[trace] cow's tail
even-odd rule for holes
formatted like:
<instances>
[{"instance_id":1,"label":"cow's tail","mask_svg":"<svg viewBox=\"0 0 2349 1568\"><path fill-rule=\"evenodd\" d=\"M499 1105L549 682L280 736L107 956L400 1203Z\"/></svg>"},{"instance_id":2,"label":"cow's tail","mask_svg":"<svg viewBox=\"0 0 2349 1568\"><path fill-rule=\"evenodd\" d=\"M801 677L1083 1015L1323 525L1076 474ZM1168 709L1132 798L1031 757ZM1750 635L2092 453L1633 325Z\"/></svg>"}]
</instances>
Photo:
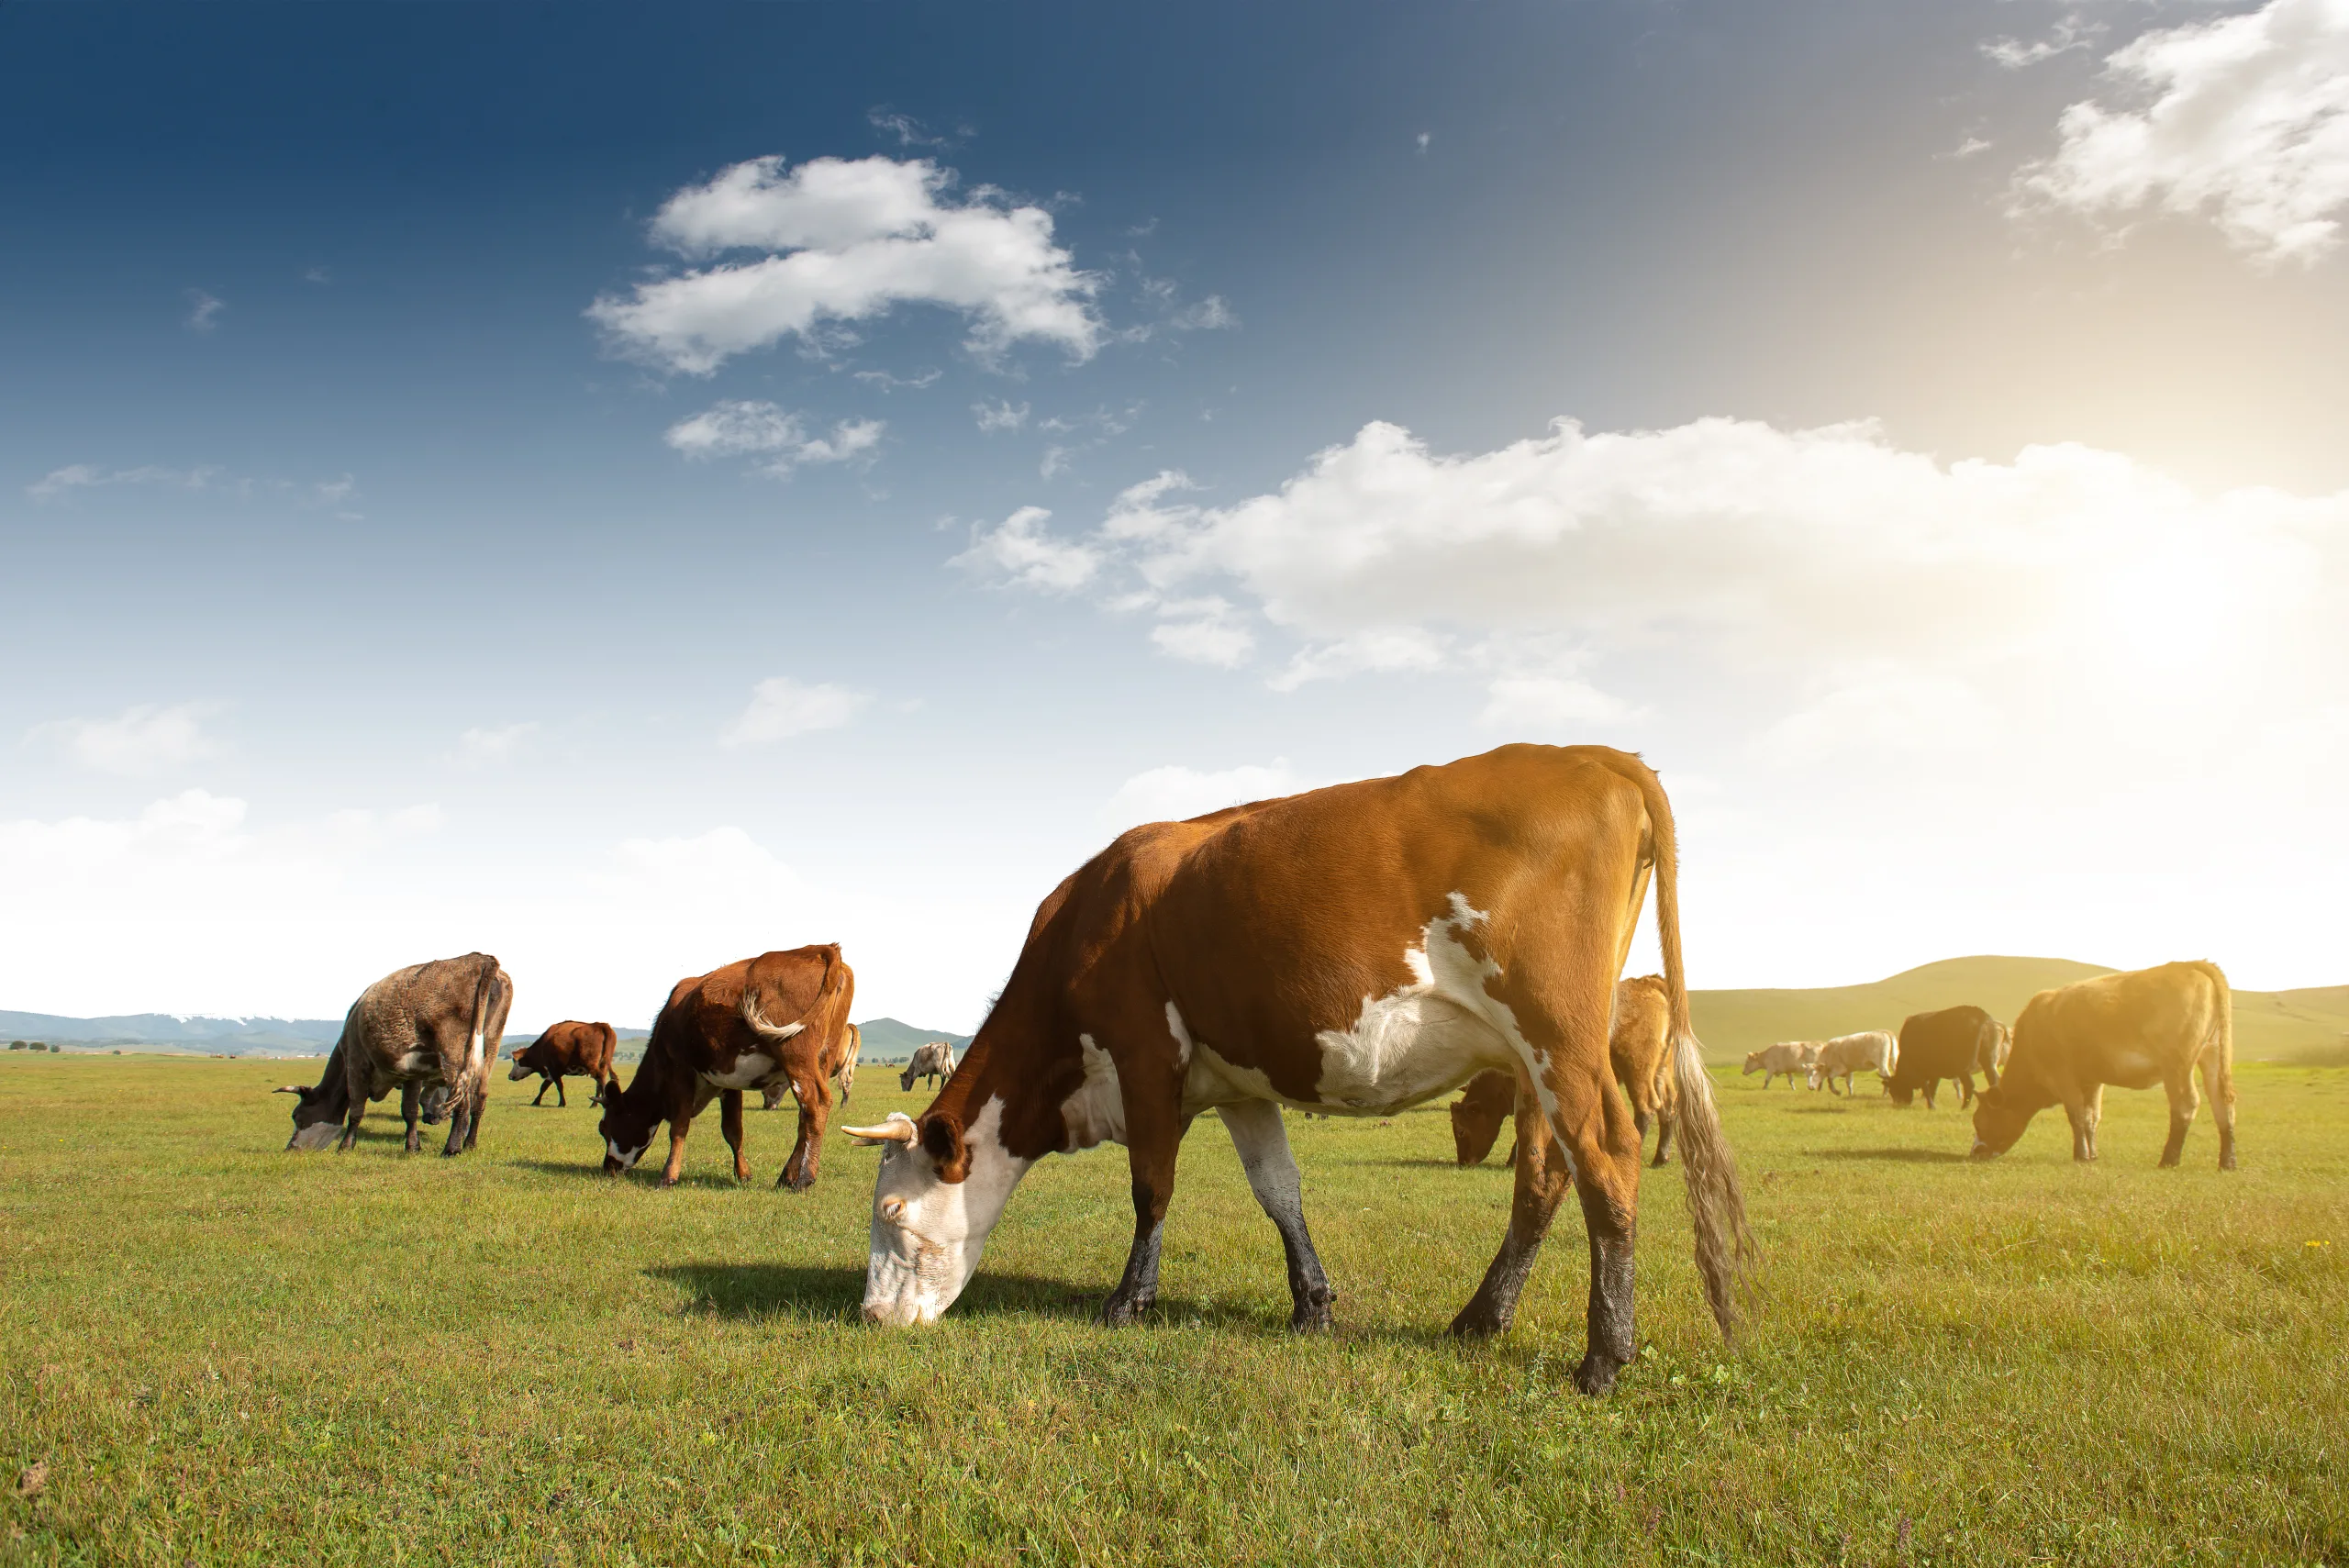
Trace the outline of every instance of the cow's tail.
<instances>
[{"instance_id":1,"label":"cow's tail","mask_svg":"<svg viewBox=\"0 0 2349 1568\"><path fill-rule=\"evenodd\" d=\"M1740 1315L1751 1292L1759 1251L1747 1221L1733 1154L1722 1132L1711 1084L1692 1025L1682 952L1677 893L1676 840L1669 802L1654 773L1641 763L1634 775L1648 816L1653 859L1657 919L1670 1020L1671 1055L1678 1102L1677 1140L1695 1240L1695 1254L1709 1307L1725 1337L1734 1339Z\"/></svg>"},{"instance_id":2,"label":"cow's tail","mask_svg":"<svg viewBox=\"0 0 2349 1568\"><path fill-rule=\"evenodd\" d=\"M2232 1079L2233 1034L2231 983L2220 966L2209 961L2196 961L2191 966L2206 975L2214 988L2214 1018L2204 1047L2216 1056L2216 1096L2230 1107L2236 1102Z\"/></svg>"},{"instance_id":3,"label":"cow's tail","mask_svg":"<svg viewBox=\"0 0 2349 1568\"><path fill-rule=\"evenodd\" d=\"M755 988L746 984L738 1009L745 1024L761 1038L780 1043L813 1029L818 1043L834 1036L848 1006L852 983L850 972L836 945L826 951L826 971L817 996L796 1020L778 1024L763 1016Z\"/></svg>"},{"instance_id":4,"label":"cow's tail","mask_svg":"<svg viewBox=\"0 0 2349 1568\"><path fill-rule=\"evenodd\" d=\"M473 999L466 1056L457 1082L448 1084L452 1113L458 1106L475 1107L485 1095L488 1062L495 1049L485 1041L487 1024L495 1001L500 967L495 957L484 955Z\"/></svg>"}]
</instances>

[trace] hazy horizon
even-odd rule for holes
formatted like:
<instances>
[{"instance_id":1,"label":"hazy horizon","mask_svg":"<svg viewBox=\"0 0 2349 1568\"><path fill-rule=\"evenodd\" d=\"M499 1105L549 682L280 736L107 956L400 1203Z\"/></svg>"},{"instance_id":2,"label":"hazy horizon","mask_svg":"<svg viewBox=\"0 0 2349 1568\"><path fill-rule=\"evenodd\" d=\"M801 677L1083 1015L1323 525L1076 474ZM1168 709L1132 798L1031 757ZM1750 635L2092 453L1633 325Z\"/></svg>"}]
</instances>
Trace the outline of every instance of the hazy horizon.
<instances>
[{"instance_id":1,"label":"hazy horizon","mask_svg":"<svg viewBox=\"0 0 2349 1568\"><path fill-rule=\"evenodd\" d=\"M2337 4L1539 5L1461 9L785 7L523 8L0 6L0 192L15 219L0 283L0 1002L32 1012L330 1018L391 968L478 948L504 961L523 1018L648 1018L674 978L767 949L842 941L871 1013L970 1031L1045 894L1127 825L1531 741L1620 745L1659 768L1679 815L1690 984L1707 989L1857 984L1957 954L2043 953L2124 967L2210 957L2249 990L2349 983L2336 889L2349 857L2349 16Z\"/></svg>"}]
</instances>

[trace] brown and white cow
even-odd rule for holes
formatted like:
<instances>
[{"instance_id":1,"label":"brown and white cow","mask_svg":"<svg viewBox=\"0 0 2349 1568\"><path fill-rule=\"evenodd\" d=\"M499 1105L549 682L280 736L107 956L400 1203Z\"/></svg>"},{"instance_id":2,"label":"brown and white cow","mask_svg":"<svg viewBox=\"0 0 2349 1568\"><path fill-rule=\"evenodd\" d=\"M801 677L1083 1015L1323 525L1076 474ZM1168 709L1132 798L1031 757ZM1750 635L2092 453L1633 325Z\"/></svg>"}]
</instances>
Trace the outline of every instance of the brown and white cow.
<instances>
[{"instance_id":1,"label":"brown and white cow","mask_svg":"<svg viewBox=\"0 0 2349 1568\"><path fill-rule=\"evenodd\" d=\"M952 1042L945 1040L931 1040L915 1049L900 1079L902 1090L909 1092L918 1080L938 1084L952 1077L956 1066Z\"/></svg>"},{"instance_id":2,"label":"brown and white cow","mask_svg":"<svg viewBox=\"0 0 2349 1568\"><path fill-rule=\"evenodd\" d=\"M1990 1085L1997 1084L2008 1043L2007 1028L1977 1006L1964 1005L1908 1017L1903 1022L1897 1040L1893 1070L1884 1077L1887 1092L1897 1106L1908 1107L1921 1089L1928 1109L1934 1108L1937 1087L1943 1080L1954 1080L1959 1086L1961 1108L1975 1099L1974 1075L1980 1073Z\"/></svg>"},{"instance_id":3,"label":"brown and white cow","mask_svg":"<svg viewBox=\"0 0 2349 1568\"><path fill-rule=\"evenodd\" d=\"M1852 1091L1854 1074L1862 1069L1876 1072L1881 1078L1891 1074L1898 1054L1898 1040L1890 1031L1870 1030L1834 1037L1822 1043L1808 1073L1808 1085L1816 1092L1823 1083L1830 1092L1847 1095ZM1839 1073L1844 1078L1843 1089L1837 1092L1833 1081Z\"/></svg>"},{"instance_id":4,"label":"brown and white cow","mask_svg":"<svg viewBox=\"0 0 2349 1568\"><path fill-rule=\"evenodd\" d=\"M608 1094L613 1076L618 1034L610 1023L567 1020L551 1025L529 1045L515 1049L508 1082L520 1081L535 1073L542 1079L532 1106L540 1105L551 1085L558 1095L559 1107L568 1107L562 1080L568 1075L584 1075L597 1085L590 1105L601 1105Z\"/></svg>"},{"instance_id":5,"label":"brown and white cow","mask_svg":"<svg viewBox=\"0 0 2349 1568\"><path fill-rule=\"evenodd\" d=\"M1648 975L1618 982L1609 1040L1609 1060L1613 1075L1631 1103L1635 1126L1643 1142L1650 1126L1661 1124L1653 1165L1666 1165L1676 1120L1677 1096L1674 1082L1668 998L1662 976ZM1522 1087L1516 1073L1487 1072L1471 1081L1461 1100L1450 1107L1458 1164L1465 1166L1480 1163L1497 1141L1498 1129L1515 1109Z\"/></svg>"},{"instance_id":6,"label":"brown and white cow","mask_svg":"<svg viewBox=\"0 0 2349 1568\"><path fill-rule=\"evenodd\" d=\"M1764 1072L1765 1091L1774 1076L1785 1075L1791 1084L1797 1076L1808 1074L1817 1060L1821 1041L1781 1041L1748 1054L1744 1059L1742 1075L1749 1076L1756 1071Z\"/></svg>"},{"instance_id":7,"label":"brown and white cow","mask_svg":"<svg viewBox=\"0 0 2349 1568\"><path fill-rule=\"evenodd\" d=\"M2199 1105L2198 1074L2209 1092L2219 1130L2219 1167L2236 1169L2231 986L2218 964L2192 961L2106 975L2037 993L2013 1025L2013 1048L2004 1076L1978 1096L1975 1110L1975 1158L1988 1158L2008 1151L2039 1110L2060 1103L2072 1125L2075 1161L2094 1161L2104 1085L2140 1089L2163 1084L2170 1104L2170 1128L2159 1165L2176 1166Z\"/></svg>"},{"instance_id":8,"label":"brown and white cow","mask_svg":"<svg viewBox=\"0 0 2349 1568\"><path fill-rule=\"evenodd\" d=\"M836 943L768 953L677 982L657 1018L636 1074L626 1089L608 1095L599 1130L606 1143L605 1171L618 1176L639 1162L662 1122L669 1123L672 1143L661 1183L665 1187L679 1180L691 1122L714 1095L721 1098L721 1129L733 1152L736 1180L751 1174L742 1150L742 1093L780 1083L796 1094L800 1106L797 1140L776 1185L803 1191L816 1180L819 1145L832 1103L829 1081L848 1061L853 1032L846 1018L853 998L853 975Z\"/></svg>"},{"instance_id":9,"label":"brown and white cow","mask_svg":"<svg viewBox=\"0 0 2349 1568\"><path fill-rule=\"evenodd\" d=\"M453 1155L474 1146L487 1091L489 1064L495 1059L513 995L512 982L492 956L477 952L404 968L370 985L353 1004L317 1086L285 1085L275 1092L297 1095L288 1150L316 1151L333 1142L340 1152L353 1147L368 1104L399 1086L407 1152L420 1150L419 1118L428 1088L445 1095L451 1123L443 1155Z\"/></svg>"},{"instance_id":10,"label":"brown and white cow","mask_svg":"<svg viewBox=\"0 0 2349 1568\"><path fill-rule=\"evenodd\" d=\"M1100 1313L1110 1325L1131 1323L1153 1305L1179 1143L1197 1113L1217 1110L1286 1253L1295 1329L1328 1328L1335 1297L1308 1235L1281 1107L1379 1117L1436 1097L1487 1069L1526 1072L1535 1089L1516 1117L1521 1150L1509 1226L1498 1254L1452 1329L1475 1336L1505 1330L1558 1203L1570 1183L1579 1194L1591 1250L1587 1351L1575 1377L1585 1391L1603 1391L1632 1354L1632 1279L1641 1144L1629 1106L1614 1089L1607 1045L1614 987L1653 874L1698 1267L1724 1332L1733 1325L1751 1248L1737 1180L1687 1014L1672 817L1661 783L1635 756L1604 749L1516 745L1452 763L1131 829L1063 882L1040 906L1013 972L955 1073L923 1115L849 1131L881 1145L863 1316L876 1324L934 1322L964 1289L1019 1179L1041 1157L1117 1140L1128 1148L1136 1223L1125 1273Z\"/></svg>"},{"instance_id":11,"label":"brown and white cow","mask_svg":"<svg viewBox=\"0 0 2349 1568\"><path fill-rule=\"evenodd\" d=\"M839 1086L839 1105L845 1106L851 1095L861 1052L862 1040L861 1027L853 1023L845 1025L848 1040L845 1053L833 1076ZM770 1111L776 1110L792 1092L788 1078L779 1077L769 1081L763 1090L762 1110Z\"/></svg>"}]
</instances>

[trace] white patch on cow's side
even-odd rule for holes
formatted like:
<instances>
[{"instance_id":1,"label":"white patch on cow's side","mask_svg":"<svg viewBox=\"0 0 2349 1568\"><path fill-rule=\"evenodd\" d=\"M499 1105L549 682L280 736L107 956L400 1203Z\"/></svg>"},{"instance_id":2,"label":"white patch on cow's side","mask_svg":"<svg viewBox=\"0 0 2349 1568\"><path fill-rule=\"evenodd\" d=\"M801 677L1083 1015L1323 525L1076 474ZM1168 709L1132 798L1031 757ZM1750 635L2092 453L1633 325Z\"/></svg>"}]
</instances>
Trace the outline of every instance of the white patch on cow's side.
<instances>
[{"instance_id":1,"label":"white patch on cow's side","mask_svg":"<svg viewBox=\"0 0 2349 1568\"><path fill-rule=\"evenodd\" d=\"M621 1171L631 1170L649 1146L649 1142L632 1151L622 1150L615 1140L607 1139L607 1157L618 1162Z\"/></svg>"},{"instance_id":2,"label":"white patch on cow's side","mask_svg":"<svg viewBox=\"0 0 2349 1568\"><path fill-rule=\"evenodd\" d=\"M1469 951L1460 936L1488 918L1456 891L1449 898L1450 913L1429 920L1418 946L1407 949L1402 956L1414 979L1386 996L1366 996L1352 1027L1319 1032L1322 1068L1315 1090L1322 1104L1367 1114L1397 1110L1442 1094L1486 1068L1526 1067L1547 1111L1555 1115L1554 1097L1542 1079L1541 1065L1508 1008L1487 994L1486 982L1501 973L1500 965Z\"/></svg>"},{"instance_id":3,"label":"white patch on cow's side","mask_svg":"<svg viewBox=\"0 0 2349 1568\"><path fill-rule=\"evenodd\" d=\"M404 1053L392 1062L391 1069L396 1077L414 1077L431 1072L438 1073L438 1056L420 1050L413 1050Z\"/></svg>"},{"instance_id":4,"label":"white patch on cow's side","mask_svg":"<svg viewBox=\"0 0 2349 1568\"><path fill-rule=\"evenodd\" d=\"M1209 1046L1198 1043L1191 1051L1184 1083L1184 1116L1194 1116L1206 1109L1253 1101L1275 1102L1311 1110L1327 1109L1317 1101L1292 1099L1280 1094L1261 1069L1235 1065Z\"/></svg>"},{"instance_id":5,"label":"white patch on cow's side","mask_svg":"<svg viewBox=\"0 0 2349 1568\"><path fill-rule=\"evenodd\" d=\"M732 1070L726 1073L704 1072L700 1075L704 1082L718 1088L730 1090L743 1090L760 1086L775 1074L778 1065L774 1060L761 1053L751 1052L738 1056Z\"/></svg>"},{"instance_id":6,"label":"white patch on cow's side","mask_svg":"<svg viewBox=\"0 0 2349 1568\"><path fill-rule=\"evenodd\" d=\"M1061 1108L1067 1135L1063 1152L1074 1152L1097 1146L1103 1141L1125 1142L1126 1131L1123 1093L1113 1060L1088 1033L1078 1036L1085 1074L1082 1084L1062 1103Z\"/></svg>"},{"instance_id":7,"label":"white patch on cow's side","mask_svg":"<svg viewBox=\"0 0 2349 1568\"><path fill-rule=\"evenodd\" d=\"M1165 1006L1165 1011L1171 1034L1177 1045L1177 1070L1185 1070L1188 1068L1196 1044L1174 1002L1170 997Z\"/></svg>"},{"instance_id":8,"label":"white patch on cow's side","mask_svg":"<svg viewBox=\"0 0 2349 1568\"><path fill-rule=\"evenodd\" d=\"M986 1240L1014 1188L1033 1162L1010 1155L1000 1137L1005 1101L993 1095L963 1133L970 1163L964 1181L950 1184L940 1177L934 1158L918 1144L885 1146L876 1182L867 1286L863 1310L865 1320L895 1328L935 1322L960 1295L978 1264Z\"/></svg>"}]
</instances>

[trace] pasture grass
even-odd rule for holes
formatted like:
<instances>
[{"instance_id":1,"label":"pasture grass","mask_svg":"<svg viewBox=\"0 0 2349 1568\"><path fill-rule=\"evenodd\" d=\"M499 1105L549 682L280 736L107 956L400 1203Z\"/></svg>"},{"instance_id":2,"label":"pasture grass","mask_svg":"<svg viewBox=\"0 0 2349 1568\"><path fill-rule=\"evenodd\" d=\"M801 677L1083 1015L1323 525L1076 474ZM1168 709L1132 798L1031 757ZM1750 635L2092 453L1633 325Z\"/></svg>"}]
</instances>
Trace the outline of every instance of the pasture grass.
<instances>
[{"instance_id":1,"label":"pasture grass","mask_svg":"<svg viewBox=\"0 0 2349 1568\"><path fill-rule=\"evenodd\" d=\"M1701 1309L1677 1170L1648 1174L1640 1241L1640 1359L1605 1400L1576 1396L1586 1258L1570 1202L1506 1340L1464 1347L1444 1336L1505 1227L1508 1172L1454 1169L1440 1106L1379 1122L1290 1120L1316 1235L1341 1296L1333 1337L1292 1338L1279 1247L1211 1118L1186 1144L1155 1322L1110 1333L1090 1318L1121 1267L1130 1222L1121 1151L1050 1161L1027 1178L963 1301L934 1330L886 1333L858 1326L873 1156L829 1139L818 1187L796 1197L768 1187L790 1144L790 1112L749 1118L757 1184L732 1184L713 1116L698 1129L680 1187L601 1177L592 1109L540 1107L501 1079L474 1155L406 1158L381 1110L351 1154L285 1155L284 1064L17 1054L0 1072L0 1562L49 1563L1351 1562L2349 1562L2349 1072L2245 1066L2240 1074L2243 1170L2221 1174L2206 1113L2179 1171L2154 1169L2165 1116L2159 1094L2110 1093L2101 1163L2075 1169L2060 1113L2046 1113L2003 1162L1969 1165L1964 1117L1723 1079L1720 1098L1767 1260L1767 1297L1744 1344L1726 1350ZM923 1104L876 1072L859 1087L858 1119Z\"/></svg>"}]
</instances>

